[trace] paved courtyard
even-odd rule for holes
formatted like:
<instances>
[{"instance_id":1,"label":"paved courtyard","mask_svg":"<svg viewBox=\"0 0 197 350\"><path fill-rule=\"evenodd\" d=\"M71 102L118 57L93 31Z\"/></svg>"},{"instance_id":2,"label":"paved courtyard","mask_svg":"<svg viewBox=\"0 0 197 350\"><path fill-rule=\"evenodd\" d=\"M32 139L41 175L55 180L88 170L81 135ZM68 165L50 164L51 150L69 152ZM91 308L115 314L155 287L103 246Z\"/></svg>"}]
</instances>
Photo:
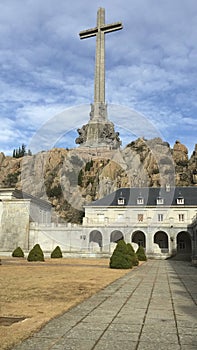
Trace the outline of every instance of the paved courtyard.
<instances>
[{"instance_id":1,"label":"paved courtyard","mask_svg":"<svg viewBox=\"0 0 197 350\"><path fill-rule=\"evenodd\" d=\"M192 350L197 349L197 269L188 262L165 260L149 260L148 262L137 268L88 299L57 318L51 321L32 337L12 349L16 350L114 350Z\"/></svg>"}]
</instances>

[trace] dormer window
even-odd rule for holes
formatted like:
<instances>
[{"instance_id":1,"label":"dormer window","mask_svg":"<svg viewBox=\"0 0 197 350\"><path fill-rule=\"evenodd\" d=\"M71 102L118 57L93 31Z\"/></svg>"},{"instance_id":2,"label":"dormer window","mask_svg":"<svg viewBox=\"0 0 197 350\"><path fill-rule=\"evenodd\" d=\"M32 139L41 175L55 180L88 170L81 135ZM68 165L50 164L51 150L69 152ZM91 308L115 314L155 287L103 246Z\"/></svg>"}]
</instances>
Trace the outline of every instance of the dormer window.
<instances>
[{"instance_id":1,"label":"dormer window","mask_svg":"<svg viewBox=\"0 0 197 350\"><path fill-rule=\"evenodd\" d=\"M144 199L141 195L139 197L138 195L137 201L138 206L139 205L143 205L144 203Z\"/></svg>"},{"instance_id":2,"label":"dormer window","mask_svg":"<svg viewBox=\"0 0 197 350\"><path fill-rule=\"evenodd\" d=\"M125 205L125 198L122 193L121 191L119 198L118 196L117 204L120 205Z\"/></svg>"},{"instance_id":3,"label":"dormer window","mask_svg":"<svg viewBox=\"0 0 197 350\"><path fill-rule=\"evenodd\" d=\"M184 204L184 198L180 193L179 196L177 199L177 204L179 205Z\"/></svg>"},{"instance_id":4,"label":"dormer window","mask_svg":"<svg viewBox=\"0 0 197 350\"><path fill-rule=\"evenodd\" d=\"M157 205L163 205L164 203L164 199L163 198L159 196L158 198L157 196L157 202L156 200Z\"/></svg>"},{"instance_id":5,"label":"dormer window","mask_svg":"<svg viewBox=\"0 0 197 350\"><path fill-rule=\"evenodd\" d=\"M118 200L118 205L124 205L125 203L125 198L123 197L119 197Z\"/></svg>"}]
</instances>

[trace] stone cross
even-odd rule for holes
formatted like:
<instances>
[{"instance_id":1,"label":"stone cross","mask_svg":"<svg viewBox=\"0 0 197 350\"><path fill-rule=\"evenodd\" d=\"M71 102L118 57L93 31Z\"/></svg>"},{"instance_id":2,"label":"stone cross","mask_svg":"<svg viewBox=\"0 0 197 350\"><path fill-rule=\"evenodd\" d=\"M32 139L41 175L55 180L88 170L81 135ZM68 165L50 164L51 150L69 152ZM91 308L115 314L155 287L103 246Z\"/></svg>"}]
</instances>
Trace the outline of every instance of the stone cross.
<instances>
[{"instance_id":1,"label":"stone cross","mask_svg":"<svg viewBox=\"0 0 197 350\"><path fill-rule=\"evenodd\" d=\"M105 8L99 8L97 14L97 27L82 31L79 33L80 39L83 39L91 37L96 36L96 54L95 71L94 94L94 102L95 108L98 104L100 105L105 104L105 33L116 31L122 29L122 23L118 22L110 24L105 24Z\"/></svg>"}]
</instances>

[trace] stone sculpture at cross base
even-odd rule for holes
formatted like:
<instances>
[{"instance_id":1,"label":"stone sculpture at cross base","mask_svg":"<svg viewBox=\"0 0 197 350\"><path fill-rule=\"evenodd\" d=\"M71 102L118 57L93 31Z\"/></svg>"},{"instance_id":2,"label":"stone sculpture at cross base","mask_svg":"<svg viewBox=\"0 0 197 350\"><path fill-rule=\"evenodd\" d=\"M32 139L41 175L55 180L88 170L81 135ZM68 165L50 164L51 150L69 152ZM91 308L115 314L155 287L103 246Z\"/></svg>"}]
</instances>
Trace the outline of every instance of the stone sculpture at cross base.
<instances>
[{"instance_id":1,"label":"stone sculpture at cross base","mask_svg":"<svg viewBox=\"0 0 197 350\"><path fill-rule=\"evenodd\" d=\"M119 133L114 131L114 124L107 119L107 106L101 103L100 102L98 109L100 114L96 117L94 116L95 110L95 105L91 104L90 120L87 124L82 126L82 128L78 129L79 137L75 140L76 144L87 147L106 147L110 149L118 149L121 145L121 141L119 137Z\"/></svg>"},{"instance_id":2,"label":"stone sculpture at cross base","mask_svg":"<svg viewBox=\"0 0 197 350\"><path fill-rule=\"evenodd\" d=\"M84 147L104 147L110 149L116 149L120 147L121 143L118 132L115 132L114 125L111 121L108 120L107 113L107 106L105 102L105 34L110 32L122 29L122 25L121 22L114 23L110 24L105 24L105 11L103 8L99 8L97 15L97 27L83 31L79 33L81 39L90 38L88 37L96 36L96 54L95 71L94 94L94 104L91 105L90 119L88 124L82 126L82 128L78 129L79 137L75 140L76 144L79 144Z\"/></svg>"}]
</instances>

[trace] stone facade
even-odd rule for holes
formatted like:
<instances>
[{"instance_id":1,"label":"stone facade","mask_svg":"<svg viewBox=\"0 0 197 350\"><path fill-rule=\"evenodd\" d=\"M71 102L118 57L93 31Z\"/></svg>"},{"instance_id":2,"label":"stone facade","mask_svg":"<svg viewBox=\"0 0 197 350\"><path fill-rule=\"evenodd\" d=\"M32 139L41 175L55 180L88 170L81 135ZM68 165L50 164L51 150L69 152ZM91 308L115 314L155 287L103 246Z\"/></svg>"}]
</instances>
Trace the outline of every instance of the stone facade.
<instances>
[{"instance_id":1,"label":"stone facade","mask_svg":"<svg viewBox=\"0 0 197 350\"><path fill-rule=\"evenodd\" d=\"M134 242L144 246L147 256L152 257L166 257L174 255L184 258L191 258L192 246L192 235L187 226L192 222L193 218L197 213L197 188L192 187L184 188L171 188L167 186L166 188L134 188L120 189L102 199L92 203L85 208L85 216L83 224L98 232L94 234L94 240L98 242L102 238L102 247L106 245L105 232L107 228L108 232L108 244L115 242L122 237L128 242Z\"/></svg>"},{"instance_id":2,"label":"stone facade","mask_svg":"<svg viewBox=\"0 0 197 350\"><path fill-rule=\"evenodd\" d=\"M197 266L197 214L193 219L192 223L188 226L188 229L192 238L192 261L193 265Z\"/></svg>"},{"instance_id":3,"label":"stone facade","mask_svg":"<svg viewBox=\"0 0 197 350\"><path fill-rule=\"evenodd\" d=\"M33 201L25 199L21 200L15 198L9 199L4 199L0 202L1 228L1 252L6 251L11 251L19 245L27 251L32 248L35 244L39 243L45 252L51 252L58 244L65 254L84 254L88 256L95 254L102 256L110 256L114 249L118 240L122 238L127 242L132 242L136 246L140 245L144 246L148 257L157 258L165 258L175 255L181 259L196 259L196 241L197 221L192 222L193 218L197 216L197 187L192 188L182 188L182 194L180 194L180 188L172 189L144 188L120 189L98 201L92 203L85 207L85 216L82 225L53 223L43 215L34 216L34 222L30 222L29 215ZM43 207L44 201L41 201Z\"/></svg>"},{"instance_id":4,"label":"stone facade","mask_svg":"<svg viewBox=\"0 0 197 350\"><path fill-rule=\"evenodd\" d=\"M0 234L1 250L6 251L11 251L18 246L25 250L29 250L29 236L30 222L35 221L42 225L42 223L46 224L51 222L51 205L47 202L26 194L11 188L0 189Z\"/></svg>"}]
</instances>

